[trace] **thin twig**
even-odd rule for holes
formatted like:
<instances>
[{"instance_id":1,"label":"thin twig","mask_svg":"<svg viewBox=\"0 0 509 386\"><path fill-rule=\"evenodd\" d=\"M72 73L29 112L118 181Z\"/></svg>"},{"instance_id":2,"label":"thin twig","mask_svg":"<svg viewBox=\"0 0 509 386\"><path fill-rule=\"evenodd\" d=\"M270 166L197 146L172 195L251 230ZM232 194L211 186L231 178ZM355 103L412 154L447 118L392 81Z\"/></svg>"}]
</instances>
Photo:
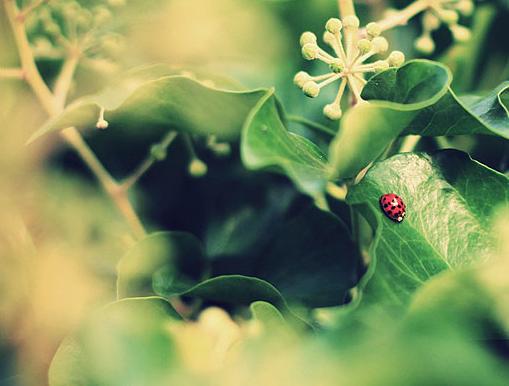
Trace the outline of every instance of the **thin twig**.
<instances>
[{"instance_id":1,"label":"thin twig","mask_svg":"<svg viewBox=\"0 0 509 386\"><path fill-rule=\"evenodd\" d=\"M339 11L342 18L346 17L347 16L356 15L353 0L338 0Z\"/></svg>"},{"instance_id":2,"label":"thin twig","mask_svg":"<svg viewBox=\"0 0 509 386\"><path fill-rule=\"evenodd\" d=\"M150 168L157 160L151 152L147 157L135 170L129 177L125 179L123 183L121 184L121 188L126 191L128 190L139 181L139 180ZM163 150L166 150L177 136L177 132L173 131L166 134L166 135L159 144Z\"/></svg>"},{"instance_id":3,"label":"thin twig","mask_svg":"<svg viewBox=\"0 0 509 386\"><path fill-rule=\"evenodd\" d=\"M20 13L14 0L3 0L7 17L11 26L22 66L24 77L43 107L51 118L62 112L63 107L57 100L38 71L26 34L23 18L19 17ZM127 196L126 192L120 189L118 184L104 167L76 129L71 127L61 132L61 136L70 144L94 174L126 220L134 234L139 238L145 236L145 231ZM75 67L70 65L66 71L61 89L65 99Z\"/></svg>"},{"instance_id":4,"label":"thin twig","mask_svg":"<svg viewBox=\"0 0 509 386\"><path fill-rule=\"evenodd\" d=\"M21 79L21 81L24 77L24 74L23 69L19 68L0 68L0 78L9 79Z\"/></svg>"},{"instance_id":5,"label":"thin twig","mask_svg":"<svg viewBox=\"0 0 509 386\"><path fill-rule=\"evenodd\" d=\"M35 0L29 5L24 8L19 12L18 19L23 20L25 19L27 15L31 13L33 10L37 8L41 5L50 1L48 0Z\"/></svg>"},{"instance_id":6,"label":"thin twig","mask_svg":"<svg viewBox=\"0 0 509 386\"><path fill-rule=\"evenodd\" d=\"M64 108L74 75L76 69L80 59L80 55L78 50L74 50L69 53L68 58L64 62L61 69L60 73L56 81L54 89L54 94L57 104L60 109Z\"/></svg>"},{"instance_id":7,"label":"thin twig","mask_svg":"<svg viewBox=\"0 0 509 386\"><path fill-rule=\"evenodd\" d=\"M429 0L418 0L413 2L405 8L377 22L380 27L382 31L386 31L395 27L400 26L406 25L410 19L427 9L430 5ZM361 37L366 35L365 28L360 30Z\"/></svg>"}]
</instances>

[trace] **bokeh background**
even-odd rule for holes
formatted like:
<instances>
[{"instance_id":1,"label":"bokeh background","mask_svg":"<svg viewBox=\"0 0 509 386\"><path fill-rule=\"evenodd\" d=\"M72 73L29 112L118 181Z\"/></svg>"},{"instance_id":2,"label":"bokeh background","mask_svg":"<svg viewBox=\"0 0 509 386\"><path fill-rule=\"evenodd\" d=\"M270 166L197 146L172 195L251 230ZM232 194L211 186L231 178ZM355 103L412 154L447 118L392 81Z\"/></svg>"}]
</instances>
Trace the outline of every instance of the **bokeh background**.
<instances>
[{"instance_id":1,"label":"bokeh background","mask_svg":"<svg viewBox=\"0 0 509 386\"><path fill-rule=\"evenodd\" d=\"M75 329L88 312L115 299L115 266L134 240L115 208L76 155L65 146L57 135L49 135L27 147L26 140L47 119L27 86L20 81L0 79L0 385L44 385L47 381L47 370L54 352L64 337ZM163 63L191 72L198 71L229 77L248 88L273 87L288 112L329 125L321 115L322 102L310 101L291 83L294 73L315 65L301 60L298 39L302 31L309 30L321 35L325 20L338 14L335 0L128 0L124 6L115 9L111 26L118 35L105 56L87 60L80 64L70 95L71 100L100 90L122 71L142 64ZM184 144L178 140L171 148L165 161L157 163L142 179L131 197L149 230L178 230L191 232L204 242L207 254L218 261L217 270L241 273L249 268L249 260L270 241L269 226L305 209L310 203L283 177L272 173L248 172L239 161L238 145L234 143L229 154L218 156L202 142L196 142L197 153L208 165L209 172L202 178L191 177L187 171L189 155ZM481 93L509 78L509 41L506 37L509 18L509 5L502 1L482 1L475 17L467 21L475 31L472 41L465 45L452 47L449 32L443 28L436 33L437 51L429 58L441 60L451 67L456 76L453 86L457 91ZM160 139L152 132L128 133L114 129L85 132L86 139L115 177L122 179L144 158L150 145ZM509 166L509 152L503 139L466 136L453 139L455 146L470 152L473 157L505 173ZM413 41L419 34L419 19L386 35L392 47L406 52L408 57L423 57L413 50ZM0 7L0 67L16 66L18 62L16 51L2 7ZM389 7L403 7L408 1L355 1L362 21L378 20ZM37 63L50 85L62 64L58 57L41 57ZM305 134L325 147L325 139L294 123L291 129ZM424 139L420 146L424 149L430 146ZM339 205L335 209L339 214L346 209Z\"/></svg>"}]
</instances>

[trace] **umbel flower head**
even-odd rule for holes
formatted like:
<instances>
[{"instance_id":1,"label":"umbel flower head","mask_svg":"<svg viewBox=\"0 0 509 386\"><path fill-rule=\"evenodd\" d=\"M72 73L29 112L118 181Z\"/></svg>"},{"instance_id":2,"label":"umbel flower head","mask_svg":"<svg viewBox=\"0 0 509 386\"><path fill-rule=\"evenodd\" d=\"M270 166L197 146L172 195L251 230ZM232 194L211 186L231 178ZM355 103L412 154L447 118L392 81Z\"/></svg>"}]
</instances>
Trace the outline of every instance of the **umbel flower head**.
<instances>
[{"instance_id":1,"label":"umbel flower head","mask_svg":"<svg viewBox=\"0 0 509 386\"><path fill-rule=\"evenodd\" d=\"M332 48L335 55L330 54L318 45L316 36L310 32L304 32L300 39L303 57L308 60L320 60L329 66L330 72L317 76L312 76L303 71L297 73L294 79L295 84L302 89L305 95L312 98L317 97L323 87L338 81L339 85L336 97L332 103L326 105L323 110L325 116L333 120L338 120L342 117L341 101L347 85L353 94L357 103L362 102L361 92L366 82L364 78L365 73L381 71L393 66L401 66L405 59L404 54L399 51L392 51L387 59L366 63L372 56L387 53L389 46L387 40L380 36L382 30L377 23L371 23L366 26L366 38L361 38L359 31L359 19L355 16L348 16L341 20L336 18L328 19L323 37L324 42Z\"/></svg>"},{"instance_id":2,"label":"umbel flower head","mask_svg":"<svg viewBox=\"0 0 509 386\"><path fill-rule=\"evenodd\" d=\"M469 40L471 34L470 30L466 27L458 24L460 16L470 16L474 10L474 2L471 0L435 0L430 2L429 8L424 13L422 17L422 35L416 40L415 45L416 49L426 54L431 54L435 48L435 44L431 36L432 32L440 27L444 23L450 30L455 41L462 42Z\"/></svg>"}]
</instances>

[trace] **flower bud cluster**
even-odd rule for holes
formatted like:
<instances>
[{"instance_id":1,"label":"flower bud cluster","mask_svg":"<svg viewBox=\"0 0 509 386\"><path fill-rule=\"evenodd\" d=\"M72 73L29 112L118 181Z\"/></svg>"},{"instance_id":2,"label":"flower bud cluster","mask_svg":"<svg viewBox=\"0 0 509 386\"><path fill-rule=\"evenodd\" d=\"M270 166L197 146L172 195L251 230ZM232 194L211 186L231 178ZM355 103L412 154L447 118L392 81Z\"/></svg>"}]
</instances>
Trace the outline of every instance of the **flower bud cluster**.
<instances>
[{"instance_id":1,"label":"flower bud cluster","mask_svg":"<svg viewBox=\"0 0 509 386\"><path fill-rule=\"evenodd\" d=\"M92 6L87 6L75 0L53 0L42 4L27 15L25 21L25 26L36 57L63 58L69 52L78 52L92 58L110 58L116 55L124 46L122 37L110 31L109 24L113 18L113 9L124 5L126 0L110 0L94 1Z\"/></svg>"},{"instance_id":2,"label":"flower bud cluster","mask_svg":"<svg viewBox=\"0 0 509 386\"><path fill-rule=\"evenodd\" d=\"M431 35L433 31L437 29L442 25L446 25L450 30L455 41L462 42L469 40L471 33L468 28L459 24L458 23L461 16L468 17L474 12L474 4L473 0L435 0L430 2L429 8L423 13L422 20L422 35L416 40L415 45L416 49L425 54L431 54L435 49L435 44Z\"/></svg>"},{"instance_id":3,"label":"flower bud cluster","mask_svg":"<svg viewBox=\"0 0 509 386\"><path fill-rule=\"evenodd\" d=\"M309 97L313 98L318 96L322 88L337 81L339 85L336 97L332 103L326 105L323 110L324 115L332 120L338 120L342 117L341 101L347 85L354 95L357 102L362 102L361 93L363 87L366 82L364 78L365 73L382 71L391 67L401 66L405 60L404 54L399 51L393 51L383 60L366 62L376 55L385 54L389 48L387 40L381 36L381 27L376 23L369 23L365 28L367 37L362 39L359 30L360 20L355 16L347 16L341 20L336 18L329 19L325 26L325 32L322 40L333 49L334 55L324 50L318 45L316 35L310 32L305 32L301 35L300 42L303 57L308 60L318 60L327 64L330 72L322 75L312 76L302 70L294 76L294 83Z\"/></svg>"}]
</instances>

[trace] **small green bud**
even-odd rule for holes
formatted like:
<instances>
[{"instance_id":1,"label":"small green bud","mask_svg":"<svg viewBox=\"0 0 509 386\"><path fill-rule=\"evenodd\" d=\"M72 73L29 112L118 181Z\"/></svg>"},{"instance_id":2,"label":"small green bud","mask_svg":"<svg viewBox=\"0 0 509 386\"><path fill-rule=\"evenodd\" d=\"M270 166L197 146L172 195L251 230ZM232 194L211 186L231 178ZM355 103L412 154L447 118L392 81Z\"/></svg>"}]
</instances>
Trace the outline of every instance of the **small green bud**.
<instances>
[{"instance_id":1,"label":"small green bud","mask_svg":"<svg viewBox=\"0 0 509 386\"><path fill-rule=\"evenodd\" d=\"M317 43L317 39L315 34L311 32L308 31L303 33L302 34L300 38L300 44L303 48L306 44L313 43L311 44L315 44Z\"/></svg>"},{"instance_id":2,"label":"small green bud","mask_svg":"<svg viewBox=\"0 0 509 386\"><path fill-rule=\"evenodd\" d=\"M107 8L103 6L99 6L94 9L94 21L96 25L103 25L107 23L111 20L112 16L112 15L108 8Z\"/></svg>"},{"instance_id":3,"label":"small green bud","mask_svg":"<svg viewBox=\"0 0 509 386\"><path fill-rule=\"evenodd\" d=\"M56 23L52 21L48 21L44 23L44 30L50 35L55 36L60 34L61 32L60 28L57 23Z\"/></svg>"},{"instance_id":4,"label":"small green bud","mask_svg":"<svg viewBox=\"0 0 509 386\"><path fill-rule=\"evenodd\" d=\"M415 43L415 48L419 51L425 54L430 54L434 51L435 47L435 45L433 39L428 35L423 35L417 39Z\"/></svg>"},{"instance_id":5,"label":"small green bud","mask_svg":"<svg viewBox=\"0 0 509 386\"><path fill-rule=\"evenodd\" d=\"M167 154L167 151L165 147L164 147L160 144L156 144L152 146L151 145L150 151L151 157L156 160L158 161L162 161L166 158Z\"/></svg>"},{"instance_id":6,"label":"small green bud","mask_svg":"<svg viewBox=\"0 0 509 386\"><path fill-rule=\"evenodd\" d=\"M308 81L303 85L302 89L305 95L311 98L314 98L318 96L320 92L320 89L317 83L313 81Z\"/></svg>"},{"instance_id":7,"label":"small green bud","mask_svg":"<svg viewBox=\"0 0 509 386\"><path fill-rule=\"evenodd\" d=\"M404 62L405 60L405 56L403 52L399 51L393 51L389 56L387 60L388 60L389 65L392 67L397 67L401 66Z\"/></svg>"},{"instance_id":8,"label":"small green bud","mask_svg":"<svg viewBox=\"0 0 509 386\"><path fill-rule=\"evenodd\" d=\"M387 51L389 47L388 40L383 37L375 37L372 41L373 50L377 53L383 53Z\"/></svg>"},{"instance_id":9,"label":"small green bud","mask_svg":"<svg viewBox=\"0 0 509 386\"><path fill-rule=\"evenodd\" d=\"M340 119L342 115L342 111L339 104L338 104L332 103L334 104L329 104L324 107L323 112L324 115L331 120L338 120Z\"/></svg>"},{"instance_id":10,"label":"small green bud","mask_svg":"<svg viewBox=\"0 0 509 386\"><path fill-rule=\"evenodd\" d=\"M444 23L451 25L455 24L458 22L459 18L458 12L457 12L453 10L442 9L439 13L439 17L443 20Z\"/></svg>"},{"instance_id":11,"label":"small green bud","mask_svg":"<svg viewBox=\"0 0 509 386\"><path fill-rule=\"evenodd\" d=\"M357 44L357 48L358 48L361 54L365 54L369 52L370 52L373 47L373 45L371 41L367 39L360 39Z\"/></svg>"},{"instance_id":12,"label":"small green bud","mask_svg":"<svg viewBox=\"0 0 509 386\"><path fill-rule=\"evenodd\" d=\"M318 55L319 49L316 43L306 43L302 48L302 53L303 57L307 60L315 60Z\"/></svg>"},{"instance_id":13,"label":"small green bud","mask_svg":"<svg viewBox=\"0 0 509 386\"><path fill-rule=\"evenodd\" d=\"M390 67L388 61L384 60L379 60L373 63L374 67L374 70L377 72L383 71L389 68Z\"/></svg>"},{"instance_id":14,"label":"small green bud","mask_svg":"<svg viewBox=\"0 0 509 386\"><path fill-rule=\"evenodd\" d=\"M342 22L337 18L332 18L328 20L325 27L327 31L333 34L339 33L341 30L343 26Z\"/></svg>"},{"instance_id":15,"label":"small green bud","mask_svg":"<svg viewBox=\"0 0 509 386\"><path fill-rule=\"evenodd\" d=\"M469 40L471 36L471 31L466 27L459 25L454 25L450 27L451 32L455 41L460 42L465 42Z\"/></svg>"},{"instance_id":16,"label":"small green bud","mask_svg":"<svg viewBox=\"0 0 509 386\"><path fill-rule=\"evenodd\" d=\"M302 89L305 83L306 83L311 80L311 78L309 74L303 71L299 71L295 76L293 80L294 80L294 84L298 86L298 87Z\"/></svg>"},{"instance_id":17,"label":"small green bud","mask_svg":"<svg viewBox=\"0 0 509 386\"><path fill-rule=\"evenodd\" d=\"M371 37L376 37L380 35L382 31L382 30L379 24L375 22L370 22L372 23L367 24L366 29L367 34Z\"/></svg>"},{"instance_id":18,"label":"small green bud","mask_svg":"<svg viewBox=\"0 0 509 386\"><path fill-rule=\"evenodd\" d=\"M336 39L334 34L331 33L327 31L325 31L323 35L323 41L327 44L331 46L334 45Z\"/></svg>"},{"instance_id":19,"label":"small green bud","mask_svg":"<svg viewBox=\"0 0 509 386\"><path fill-rule=\"evenodd\" d=\"M359 27L360 23L359 18L353 15L348 15L350 16L346 16L343 20L343 24L344 28L349 28L354 29Z\"/></svg>"},{"instance_id":20,"label":"small green bud","mask_svg":"<svg viewBox=\"0 0 509 386\"><path fill-rule=\"evenodd\" d=\"M343 71L345 66L344 65L343 61L339 59L334 59L330 64L329 66L331 70L335 73L339 73Z\"/></svg>"},{"instance_id":21,"label":"small green bud","mask_svg":"<svg viewBox=\"0 0 509 386\"><path fill-rule=\"evenodd\" d=\"M473 14L474 8L474 2L471 0L461 0L456 4L456 8L462 15L467 16L469 16Z\"/></svg>"},{"instance_id":22,"label":"small green bud","mask_svg":"<svg viewBox=\"0 0 509 386\"><path fill-rule=\"evenodd\" d=\"M109 122L104 119L99 119L96 124L96 128L99 129L103 130L108 128L109 124Z\"/></svg>"},{"instance_id":23,"label":"small green bud","mask_svg":"<svg viewBox=\"0 0 509 386\"><path fill-rule=\"evenodd\" d=\"M433 13L428 11L427 13L426 11L422 19L423 29L427 31L431 31L435 30L439 28L441 23L440 19L434 14Z\"/></svg>"},{"instance_id":24,"label":"small green bud","mask_svg":"<svg viewBox=\"0 0 509 386\"><path fill-rule=\"evenodd\" d=\"M188 171L191 176L196 177L202 177L207 174L208 168L206 164L202 161L200 159L194 158L191 162L188 167Z\"/></svg>"}]
</instances>

